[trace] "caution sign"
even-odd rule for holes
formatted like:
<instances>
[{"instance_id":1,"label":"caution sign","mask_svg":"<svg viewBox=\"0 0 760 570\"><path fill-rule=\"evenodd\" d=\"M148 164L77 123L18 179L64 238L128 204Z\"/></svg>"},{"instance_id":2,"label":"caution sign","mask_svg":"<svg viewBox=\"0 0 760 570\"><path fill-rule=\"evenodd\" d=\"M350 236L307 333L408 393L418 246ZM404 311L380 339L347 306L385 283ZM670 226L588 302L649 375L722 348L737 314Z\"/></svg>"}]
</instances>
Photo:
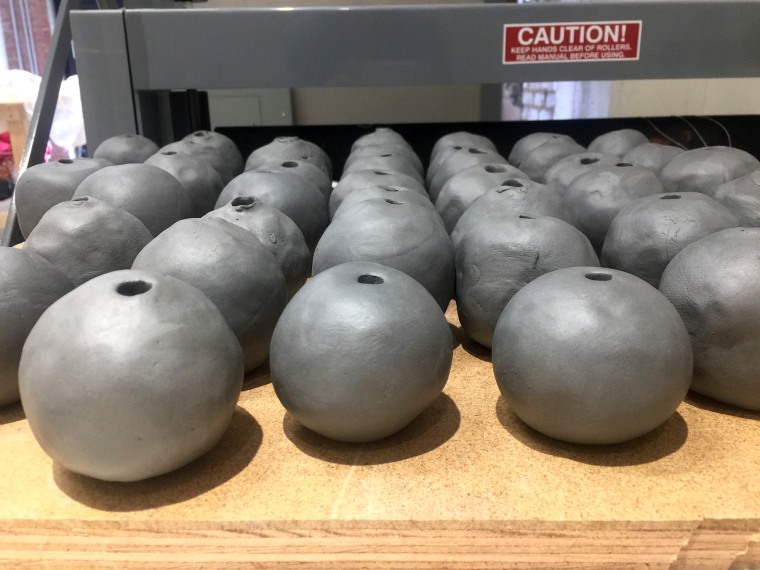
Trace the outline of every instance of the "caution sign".
<instances>
[{"instance_id":1,"label":"caution sign","mask_svg":"<svg viewBox=\"0 0 760 570\"><path fill-rule=\"evenodd\" d=\"M604 22L523 24L504 26L504 47L503 64L595 61L625 61L638 60L642 25L642 21L609 21Z\"/></svg>"}]
</instances>

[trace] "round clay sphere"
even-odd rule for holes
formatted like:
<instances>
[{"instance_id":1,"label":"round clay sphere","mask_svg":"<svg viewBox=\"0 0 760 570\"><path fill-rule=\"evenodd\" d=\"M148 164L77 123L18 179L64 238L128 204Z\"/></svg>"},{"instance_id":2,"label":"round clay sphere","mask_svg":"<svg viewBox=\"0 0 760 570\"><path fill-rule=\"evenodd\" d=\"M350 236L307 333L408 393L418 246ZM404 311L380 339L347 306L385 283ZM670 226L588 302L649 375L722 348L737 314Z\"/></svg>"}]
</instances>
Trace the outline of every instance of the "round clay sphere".
<instances>
[{"instance_id":1,"label":"round clay sphere","mask_svg":"<svg viewBox=\"0 0 760 570\"><path fill-rule=\"evenodd\" d=\"M227 162L215 148L198 143L193 140L185 139L168 144L159 149L159 153L164 152L182 152L198 159L203 159L210 163L217 172L225 185L231 181L235 176Z\"/></svg>"},{"instance_id":2,"label":"round clay sphere","mask_svg":"<svg viewBox=\"0 0 760 570\"><path fill-rule=\"evenodd\" d=\"M611 222L602 248L601 261L604 266L622 270L638 276L657 288L664 269L677 253L687 245L712 233L738 225L736 218L722 205L705 195L694 192L658 194L638 199L622 208Z\"/></svg>"},{"instance_id":3,"label":"round clay sphere","mask_svg":"<svg viewBox=\"0 0 760 570\"><path fill-rule=\"evenodd\" d=\"M637 146L649 142L647 137L639 131L634 129L620 129L603 134L597 137L589 144L588 149L591 152L595 152L611 154L621 157Z\"/></svg>"},{"instance_id":4,"label":"round clay sphere","mask_svg":"<svg viewBox=\"0 0 760 570\"><path fill-rule=\"evenodd\" d=\"M585 234L590 240L596 250L601 251L611 221L623 207L641 197L663 193L663 187L656 175L649 169L633 166L629 163L618 163L611 166L598 166L577 177L570 185L563 198L565 219Z\"/></svg>"},{"instance_id":5,"label":"round clay sphere","mask_svg":"<svg viewBox=\"0 0 760 570\"><path fill-rule=\"evenodd\" d=\"M663 273L659 289L673 304L681 316L689 333L694 353L694 372L691 385L692 390L720 401L749 410L760 411L760 306L757 301L760 296L760 228L731 228L714 233L687 246L676 255Z\"/></svg>"},{"instance_id":6,"label":"round clay sphere","mask_svg":"<svg viewBox=\"0 0 760 570\"><path fill-rule=\"evenodd\" d=\"M142 163L149 157L157 152L159 148L157 144L151 140L141 135L135 134L121 134L109 138L103 141L95 150L93 154L93 158L98 159L104 159L115 165L135 163Z\"/></svg>"},{"instance_id":7,"label":"round clay sphere","mask_svg":"<svg viewBox=\"0 0 760 570\"><path fill-rule=\"evenodd\" d=\"M349 209L355 203L367 200L381 198L404 203L412 203L431 210L435 212L435 207L426 195L422 195L416 192L403 187L395 186L379 185L381 186L368 187L351 193L342 202L340 206L336 211L333 219Z\"/></svg>"},{"instance_id":8,"label":"round clay sphere","mask_svg":"<svg viewBox=\"0 0 760 570\"><path fill-rule=\"evenodd\" d=\"M360 157L351 162L351 164L343 169L342 177L356 171L370 170L379 170L403 173L415 179L419 184L423 184L423 177L409 160L403 155L388 151L380 155Z\"/></svg>"},{"instance_id":9,"label":"round clay sphere","mask_svg":"<svg viewBox=\"0 0 760 570\"><path fill-rule=\"evenodd\" d=\"M145 164L155 166L167 172L176 178L186 190L192 203L194 217L202 216L213 208L219 195L224 187L224 183L218 173L208 161L196 158L186 153L174 151L162 151L153 155L145 161Z\"/></svg>"},{"instance_id":10,"label":"round clay sphere","mask_svg":"<svg viewBox=\"0 0 760 570\"><path fill-rule=\"evenodd\" d=\"M501 219L493 218L484 219L464 235L458 246L455 257L457 310L463 330L474 340L484 346L491 348L496 323L507 304L520 289L541 275L564 267L581 266L599 266L598 259L588 239L579 231L569 224L555 218L519 215Z\"/></svg>"},{"instance_id":11,"label":"round clay sphere","mask_svg":"<svg viewBox=\"0 0 760 570\"><path fill-rule=\"evenodd\" d=\"M648 142L637 146L628 151L622 158L622 162L632 163L633 165L648 168L658 175L665 166L678 155L684 152L683 148Z\"/></svg>"},{"instance_id":12,"label":"round clay sphere","mask_svg":"<svg viewBox=\"0 0 760 570\"><path fill-rule=\"evenodd\" d=\"M240 346L217 308L198 289L169 276L151 272L126 270L98 276L57 301L41 316L24 345L19 376L22 403L32 431L44 451L67 470L108 481L136 481L156 476L183 466L211 449L223 435L232 417L242 385L243 367Z\"/></svg>"},{"instance_id":13,"label":"round clay sphere","mask_svg":"<svg viewBox=\"0 0 760 570\"><path fill-rule=\"evenodd\" d=\"M375 169L375 170L356 171L344 175L332 191L329 202L329 214L331 219L344 199L351 193L357 190L380 185L394 187L400 187L417 192L428 198L424 185L410 175L392 171Z\"/></svg>"},{"instance_id":14,"label":"round clay sphere","mask_svg":"<svg viewBox=\"0 0 760 570\"><path fill-rule=\"evenodd\" d=\"M545 174L545 184L554 188L562 195L566 192L571 183L579 176L590 170L600 166L610 166L621 162L618 156L608 154L589 152L585 152L577 154L571 155L560 160L550 167Z\"/></svg>"},{"instance_id":15,"label":"round clay sphere","mask_svg":"<svg viewBox=\"0 0 760 570\"><path fill-rule=\"evenodd\" d=\"M65 159L39 164L31 167L24 171L17 182L14 191L14 198L19 226L24 237L28 236L42 217L52 206L71 199L76 189L83 180L93 173L110 164L103 160L82 158L84 159Z\"/></svg>"},{"instance_id":16,"label":"round clay sphere","mask_svg":"<svg viewBox=\"0 0 760 570\"><path fill-rule=\"evenodd\" d=\"M531 179L541 183L546 183L546 175L550 168L564 158L582 153L586 150L580 145L571 140L561 139L557 140L553 138L528 152L518 167Z\"/></svg>"},{"instance_id":17,"label":"round clay sphere","mask_svg":"<svg viewBox=\"0 0 760 570\"><path fill-rule=\"evenodd\" d=\"M435 203L435 207L444 222L449 233L453 230L460 217L475 201L492 188L507 180L517 178L526 178L525 174L508 164L502 163L477 164L463 170L449 179L441 191Z\"/></svg>"},{"instance_id":18,"label":"round clay sphere","mask_svg":"<svg viewBox=\"0 0 760 570\"><path fill-rule=\"evenodd\" d=\"M286 303L286 288L285 279L277 261L252 233L222 219L183 219L156 238L137 255L132 269L154 271L173 276L197 288L213 302L223 315L242 346L246 372L256 368L267 359L273 329Z\"/></svg>"},{"instance_id":19,"label":"round clay sphere","mask_svg":"<svg viewBox=\"0 0 760 570\"><path fill-rule=\"evenodd\" d=\"M309 275L311 266L311 255L303 235L294 222L279 210L266 206L254 197L237 197L228 204L205 215L203 219L220 218L251 232L274 257L278 262L286 282L287 298L291 298L304 284Z\"/></svg>"},{"instance_id":20,"label":"round clay sphere","mask_svg":"<svg viewBox=\"0 0 760 570\"><path fill-rule=\"evenodd\" d=\"M299 175L310 181L319 189L326 201L328 201L333 188L331 179L323 171L313 164L302 160L288 160L265 164L257 169L272 172L285 172Z\"/></svg>"},{"instance_id":21,"label":"round clay sphere","mask_svg":"<svg viewBox=\"0 0 760 570\"><path fill-rule=\"evenodd\" d=\"M193 208L189 195L179 181L166 171L154 166L142 164L125 164L106 167L87 177L76 189L73 198L88 197L98 199L127 211L136 217L146 226L154 237L177 221L192 216Z\"/></svg>"},{"instance_id":22,"label":"round clay sphere","mask_svg":"<svg viewBox=\"0 0 760 570\"><path fill-rule=\"evenodd\" d=\"M205 130L200 130L187 135L184 139L204 146L211 147L221 154L227 166L235 176L243 172L244 164L243 158L237 146L232 139L218 132Z\"/></svg>"},{"instance_id":23,"label":"round clay sphere","mask_svg":"<svg viewBox=\"0 0 760 570\"><path fill-rule=\"evenodd\" d=\"M49 210L28 237L24 246L25 250L43 257L63 272L74 285L78 286L102 274L131 267L136 256L152 239L152 235L142 222L127 211L91 197L80 197L57 205Z\"/></svg>"},{"instance_id":24,"label":"round clay sphere","mask_svg":"<svg viewBox=\"0 0 760 570\"><path fill-rule=\"evenodd\" d=\"M0 326L0 407L19 400L18 371L23 345L36 322L46 309L61 297L73 289L73 284L55 267L44 259L20 249L4 247L0 247L0 310L2 316L2 326Z\"/></svg>"},{"instance_id":25,"label":"round clay sphere","mask_svg":"<svg viewBox=\"0 0 760 570\"><path fill-rule=\"evenodd\" d=\"M275 138L272 142L253 151L249 156L245 164L245 171L259 168L268 163L290 160L301 160L316 165L332 180L333 175L332 162L323 149L314 143L295 136L284 136Z\"/></svg>"},{"instance_id":26,"label":"round clay sphere","mask_svg":"<svg viewBox=\"0 0 760 570\"><path fill-rule=\"evenodd\" d=\"M341 441L358 442L374 441L390 435L405 427L438 397L446 384L452 360L452 336L446 319L429 293L412 278L392 268L374 263L354 262L341 264L315 276L294 298L283 313L273 336L270 363L273 387L282 404L295 419L308 428L324 436Z\"/></svg>"},{"instance_id":27,"label":"round clay sphere","mask_svg":"<svg viewBox=\"0 0 760 570\"><path fill-rule=\"evenodd\" d=\"M482 149L475 147L464 147L461 149L455 150L448 155L446 159L436 171L428 188L429 195L432 201L436 202L440 193L447 182L453 177L469 167L480 164L507 164L507 160L495 152L487 149Z\"/></svg>"},{"instance_id":28,"label":"round clay sphere","mask_svg":"<svg viewBox=\"0 0 760 570\"><path fill-rule=\"evenodd\" d=\"M446 149L457 146L464 147L466 146L480 148L498 152L496 146L489 138L482 135L461 131L449 133L439 138L434 144L431 154L429 164L432 165L437 162L442 152Z\"/></svg>"},{"instance_id":29,"label":"round clay sphere","mask_svg":"<svg viewBox=\"0 0 760 570\"><path fill-rule=\"evenodd\" d=\"M372 146L404 146L411 150L411 145L396 131L387 127L377 127L373 132L365 134L354 141L351 148L352 153L363 147Z\"/></svg>"},{"instance_id":30,"label":"round clay sphere","mask_svg":"<svg viewBox=\"0 0 760 570\"><path fill-rule=\"evenodd\" d=\"M534 217L544 217L563 218L562 197L552 188L525 178L505 180L502 184L489 190L474 202L460 217L451 234L452 245L457 248L463 235L482 220L486 218L502 219L519 214L528 215Z\"/></svg>"},{"instance_id":31,"label":"round clay sphere","mask_svg":"<svg viewBox=\"0 0 760 570\"><path fill-rule=\"evenodd\" d=\"M294 221L302 233L310 250L313 250L329 222L327 204L316 186L301 176L285 172L275 172L260 170L245 171L224 188L215 205L215 209L221 208L237 197L253 197L265 204L282 212Z\"/></svg>"},{"instance_id":32,"label":"round clay sphere","mask_svg":"<svg viewBox=\"0 0 760 570\"><path fill-rule=\"evenodd\" d=\"M718 146L691 150L678 154L661 170L660 177L667 192L700 192L710 195L723 183L738 178L755 170L760 167L760 161L748 153L740 149Z\"/></svg>"},{"instance_id":33,"label":"round clay sphere","mask_svg":"<svg viewBox=\"0 0 760 570\"><path fill-rule=\"evenodd\" d=\"M418 155L407 145L369 145L360 147L352 151L344 163L344 171L350 167L352 163L361 158L374 157L388 155L396 156L404 159L415 168L415 169L421 176L425 173L422 162Z\"/></svg>"},{"instance_id":34,"label":"round clay sphere","mask_svg":"<svg viewBox=\"0 0 760 570\"><path fill-rule=\"evenodd\" d=\"M453 295L455 286L453 251L450 240L440 219L434 211L409 203L399 203L392 200L373 199L357 203L340 216L335 218L323 235L314 253L312 274L316 275L334 266L351 261L371 261L395 268L418 280L430 293L444 312Z\"/></svg>"},{"instance_id":35,"label":"round clay sphere","mask_svg":"<svg viewBox=\"0 0 760 570\"><path fill-rule=\"evenodd\" d=\"M498 321L493 340L492 358L497 384L510 409L529 426L552 438L579 444L611 444L630 440L653 430L672 415L688 392L692 371L692 351L688 333L680 317L670 302L646 282L623 272L592 267L572 267L547 273L528 284L513 297Z\"/></svg>"},{"instance_id":36,"label":"round clay sphere","mask_svg":"<svg viewBox=\"0 0 760 570\"><path fill-rule=\"evenodd\" d=\"M519 168L522 162L529 153L536 148L549 141L558 142L575 143L574 139L568 135L556 133L542 132L536 132L525 136L516 141L512 148L508 158L509 163Z\"/></svg>"},{"instance_id":37,"label":"round clay sphere","mask_svg":"<svg viewBox=\"0 0 760 570\"><path fill-rule=\"evenodd\" d=\"M740 225L746 227L760 227L760 169L720 185L711 196L723 205L736 217Z\"/></svg>"}]
</instances>

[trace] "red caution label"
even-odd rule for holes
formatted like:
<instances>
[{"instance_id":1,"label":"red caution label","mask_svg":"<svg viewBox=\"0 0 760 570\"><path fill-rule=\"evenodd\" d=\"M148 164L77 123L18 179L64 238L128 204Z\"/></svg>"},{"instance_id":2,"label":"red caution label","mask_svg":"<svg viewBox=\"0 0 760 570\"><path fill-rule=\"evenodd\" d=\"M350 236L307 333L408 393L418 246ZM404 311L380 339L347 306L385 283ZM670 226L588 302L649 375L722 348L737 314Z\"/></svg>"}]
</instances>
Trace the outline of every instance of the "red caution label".
<instances>
[{"instance_id":1,"label":"red caution label","mask_svg":"<svg viewBox=\"0 0 760 570\"><path fill-rule=\"evenodd\" d=\"M526 63L597 61L624 61L639 60L642 21L611 21L605 22L504 25L504 47L503 64Z\"/></svg>"}]
</instances>

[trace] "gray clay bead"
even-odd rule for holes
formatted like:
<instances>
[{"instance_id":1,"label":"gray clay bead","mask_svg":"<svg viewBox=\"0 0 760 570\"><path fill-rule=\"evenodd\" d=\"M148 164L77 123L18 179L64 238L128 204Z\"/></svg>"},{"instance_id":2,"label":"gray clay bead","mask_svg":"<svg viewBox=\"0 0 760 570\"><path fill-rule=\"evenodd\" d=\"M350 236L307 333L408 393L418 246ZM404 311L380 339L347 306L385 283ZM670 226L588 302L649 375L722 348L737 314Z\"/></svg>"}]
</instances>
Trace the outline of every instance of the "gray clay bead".
<instances>
[{"instance_id":1,"label":"gray clay bead","mask_svg":"<svg viewBox=\"0 0 760 570\"><path fill-rule=\"evenodd\" d=\"M231 181L235 176L230 167L220 153L215 148L201 144L190 139L185 139L165 145L158 152L182 152L199 159L203 159L210 163L217 172L225 185Z\"/></svg>"},{"instance_id":2,"label":"gray clay bead","mask_svg":"<svg viewBox=\"0 0 760 570\"><path fill-rule=\"evenodd\" d=\"M588 150L592 152L611 154L621 157L637 146L649 142L648 138L642 133L634 129L620 129L603 134L595 138L588 146Z\"/></svg>"},{"instance_id":3,"label":"gray clay bead","mask_svg":"<svg viewBox=\"0 0 760 570\"><path fill-rule=\"evenodd\" d=\"M2 317L2 326L0 326L0 407L19 400L18 369L24 343L38 319L49 306L73 289L73 284L56 268L44 259L19 249L4 247L0 249L0 313Z\"/></svg>"},{"instance_id":4,"label":"gray clay bead","mask_svg":"<svg viewBox=\"0 0 760 570\"><path fill-rule=\"evenodd\" d=\"M317 166L332 180L333 176L332 162L324 150L314 143L295 136L276 137L272 142L253 151L246 160L245 167L246 171L259 168L268 163L285 161L290 159L306 161Z\"/></svg>"},{"instance_id":5,"label":"gray clay bead","mask_svg":"<svg viewBox=\"0 0 760 570\"><path fill-rule=\"evenodd\" d=\"M319 189L326 201L329 200L332 190L332 180L319 168L313 164L302 160L289 159L289 160L275 162L266 164L256 169L271 172L285 172L299 175L310 181Z\"/></svg>"},{"instance_id":6,"label":"gray clay bead","mask_svg":"<svg viewBox=\"0 0 760 570\"><path fill-rule=\"evenodd\" d=\"M461 215L479 198L489 190L498 186L507 180L517 178L526 178L525 174L508 164L502 163L489 163L485 164L477 164L463 170L456 174L447 181L436 200L435 207L444 222L449 233L453 230Z\"/></svg>"},{"instance_id":7,"label":"gray clay bead","mask_svg":"<svg viewBox=\"0 0 760 570\"><path fill-rule=\"evenodd\" d=\"M405 156L391 152L387 152L380 155L372 156L367 156L355 159L352 163L343 170L342 177L353 172L368 170L380 170L404 173L412 177L420 184L424 184L422 176L415 167Z\"/></svg>"},{"instance_id":8,"label":"gray clay bead","mask_svg":"<svg viewBox=\"0 0 760 570\"><path fill-rule=\"evenodd\" d=\"M435 207L427 196L406 188L397 186L392 186L382 185L369 187L355 191L350 194L342 201L340 207L335 211L334 219L347 211L355 203L367 200L380 198L405 203L412 203L426 208L435 212Z\"/></svg>"},{"instance_id":9,"label":"gray clay bead","mask_svg":"<svg viewBox=\"0 0 760 570\"><path fill-rule=\"evenodd\" d=\"M205 215L203 219L220 218L247 230L257 237L262 244L276 259L285 278L288 297L289 299L302 287L309 275L311 266L311 255L302 233L290 218L278 210L264 205L254 197L241 197L234 199L228 204Z\"/></svg>"},{"instance_id":10,"label":"gray clay bead","mask_svg":"<svg viewBox=\"0 0 760 570\"><path fill-rule=\"evenodd\" d=\"M411 150L412 148L406 140L396 131L387 127L378 127L372 132L364 135L356 139L353 143L351 149L352 153L361 148L369 146L384 146L389 145L404 146Z\"/></svg>"},{"instance_id":11,"label":"gray clay bead","mask_svg":"<svg viewBox=\"0 0 760 570\"><path fill-rule=\"evenodd\" d=\"M760 169L720 185L713 193L713 197L735 215L742 227L760 227Z\"/></svg>"},{"instance_id":12,"label":"gray clay bead","mask_svg":"<svg viewBox=\"0 0 760 570\"><path fill-rule=\"evenodd\" d=\"M425 173L422 162L418 155L407 145L369 145L360 147L352 151L344 163L344 171L348 170L352 163L361 158L374 157L388 155L396 156L404 159L412 165L421 176Z\"/></svg>"},{"instance_id":13,"label":"gray clay bead","mask_svg":"<svg viewBox=\"0 0 760 570\"><path fill-rule=\"evenodd\" d=\"M714 233L689 245L676 255L664 272L659 290L672 302L684 321L690 336L694 353L694 373L691 386L692 390L729 404L754 411L760 411L760 276L760 228L731 228Z\"/></svg>"},{"instance_id":14,"label":"gray clay bead","mask_svg":"<svg viewBox=\"0 0 760 570\"><path fill-rule=\"evenodd\" d=\"M376 169L372 170L357 171L345 174L334 188L329 201L329 212L331 219L347 195L357 190L380 185L400 187L417 192L426 197L429 195L422 184L414 177L402 173Z\"/></svg>"},{"instance_id":15,"label":"gray clay bead","mask_svg":"<svg viewBox=\"0 0 760 570\"><path fill-rule=\"evenodd\" d=\"M268 355L272 331L286 303L286 283L278 263L254 235L240 227L224 220L216 219L189 219L178 222L144 248L134 261L134 269L160 272L180 279L200 290L217 306L239 340L243 350L246 372L263 364Z\"/></svg>"},{"instance_id":16,"label":"gray clay bead","mask_svg":"<svg viewBox=\"0 0 760 570\"><path fill-rule=\"evenodd\" d=\"M341 216L335 218L323 235L314 253L312 274L316 275L334 266L351 261L371 261L395 268L418 280L432 295L444 312L453 295L455 286L453 251L450 240L440 219L434 211L409 203L398 203L382 199L372 199L355 204Z\"/></svg>"},{"instance_id":17,"label":"gray clay bead","mask_svg":"<svg viewBox=\"0 0 760 570\"><path fill-rule=\"evenodd\" d=\"M164 170L176 178L186 190L192 203L194 216L202 216L213 208L219 195L224 187L224 183L218 173L208 161L196 158L186 153L168 150L153 155L145 161L145 164L155 166Z\"/></svg>"},{"instance_id":18,"label":"gray clay bead","mask_svg":"<svg viewBox=\"0 0 760 570\"><path fill-rule=\"evenodd\" d=\"M210 147L216 150L220 153L228 167L235 176L243 172L244 164L243 158L236 144L229 137L217 132L205 130L199 130L188 135L183 139L205 146Z\"/></svg>"},{"instance_id":19,"label":"gray clay bead","mask_svg":"<svg viewBox=\"0 0 760 570\"><path fill-rule=\"evenodd\" d=\"M624 272L590 267L575 267L557 270L539 277L519 291L508 304L496 327L492 351L494 371L498 386L510 409L527 424L549 437L580 444L610 444L630 440L653 430L672 415L687 393L692 373L692 350L688 334L678 313L665 297L645 282Z\"/></svg>"},{"instance_id":20,"label":"gray clay bead","mask_svg":"<svg viewBox=\"0 0 760 570\"><path fill-rule=\"evenodd\" d=\"M36 165L29 168L20 176L14 190L14 197L18 221L22 234L27 237L45 213L54 205L71 199L76 189L83 180L91 174L111 164L104 160L83 158L85 159L64 159Z\"/></svg>"},{"instance_id":21,"label":"gray clay bead","mask_svg":"<svg viewBox=\"0 0 760 570\"><path fill-rule=\"evenodd\" d=\"M429 185L428 190L430 197L433 202L437 201L438 197L446 183L454 176L469 167L479 164L507 164L507 160L494 151L472 147L464 147L459 150L455 150L449 154L446 159L436 171Z\"/></svg>"},{"instance_id":22,"label":"gray clay bead","mask_svg":"<svg viewBox=\"0 0 760 570\"><path fill-rule=\"evenodd\" d=\"M549 139L548 141L533 149L527 154L521 162L519 168L528 175L531 179L541 183L546 183L546 174L552 166L561 160L569 156L579 154L587 151L583 147L573 141Z\"/></svg>"},{"instance_id":23,"label":"gray clay bead","mask_svg":"<svg viewBox=\"0 0 760 570\"><path fill-rule=\"evenodd\" d=\"M591 152L582 152L582 153L571 155L560 160L551 166L547 171L545 175L545 184L554 188L563 196L570 184L578 177L586 172L597 167L606 165L610 166L622 162L616 155Z\"/></svg>"},{"instance_id":24,"label":"gray clay bead","mask_svg":"<svg viewBox=\"0 0 760 570\"><path fill-rule=\"evenodd\" d=\"M197 289L169 276L150 272L127 270L105 274L82 285L52 305L37 322L23 349L19 379L22 403L32 431L44 451L66 469L106 481L136 481L160 475L183 466L211 449L224 434L235 410L243 379L242 357L239 344L216 307Z\"/></svg>"},{"instance_id":25,"label":"gray clay bead","mask_svg":"<svg viewBox=\"0 0 760 570\"><path fill-rule=\"evenodd\" d=\"M543 274L562 268L576 266L599 266L598 259L588 239L573 226L556 218L546 217L534 218L522 215L503 219L491 218L484 219L464 235L457 249L455 260L457 284L456 288L457 310L463 330L475 341L490 348L496 323L510 299L524 286Z\"/></svg>"},{"instance_id":26,"label":"gray clay bead","mask_svg":"<svg viewBox=\"0 0 760 570\"><path fill-rule=\"evenodd\" d=\"M520 139L514 144L508 157L509 163L519 168L522 162L529 153L536 148L549 141L560 142L575 143L574 139L568 135L556 133L540 132L536 132L525 136Z\"/></svg>"},{"instance_id":27,"label":"gray clay bead","mask_svg":"<svg viewBox=\"0 0 760 570\"><path fill-rule=\"evenodd\" d=\"M130 268L136 256L152 240L152 235L142 222L127 211L91 197L80 197L57 205L49 210L28 237L24 246L25 250L43 257L62 271L76 287L93 278L108 272Z\"/></svg>"},{"instance_id":28,"label":"gray clay bead","mask_svg":"<svg viewBox=\"0 0 760 570\"><path fill-rule=\"evenodd\" d=\"M528 179L521 179L508 179L498 186L489 190L474 202L462 215L451 233L452 244L456 250L463 235L483 219L488 218L501 219L521 214L536 217L544 217L563 218L562 197L552 188Z\"/></svg>"},{"instance_id":29,"label":"gray clay bead","mask_svg":"<svg viewBox=\"0 0 760 570\"><path fill-rule=\"evenodd\" d=\"M649 169L633 166L628 163L619 163L611 166L598 166L577 177L570 185L563 198L565 219L585 234L589 239L597 251L601 250L611 221L622 208L637 199L646 196L663 193L662 185L656 175Z\"/></svg>"},{"instance_id":30,"label":"gray clay bead","mask_svg":"<svg viewBox=\"0 0 760 570\"><path fill-rule=\"evenodd\" d=\"M687 245L712 233L738 225L736 218L724 207L706 195L694 192L658 194L641 198L622 208L611 222L601 253L601 261L604 266L622 270L637 276L658 287L664 269L677 253Z\"/></svg>"},{"instance_id":31,"label":"gray clay bead","mask_svg":"<svg viewBox=\"0 0 760 570\"><path fill-rule=\"evenodd\" d=\"M141 163L159 150L158 145L151 140L141 135L133 134L123 134L111 137L103 141L98 147L93 154L93 158L98 159L104 159L115 165L135 163Z\"/></svg>"},{"instance_id":32,"label":"gray clay bead","mask_svg":"<svg viewBox=\"0 0 760 570\"><path fill-rule=\"evenodd\" d=\"M296 295L284 312L275 330L270 361L273 387L282 404L295 419L308 428L329 438L352 442L374 441L390 435L405 427L440 395L447 381L452 359L452 337L447 321L428 292L415 281L400 271L374 263L345 263L317 275Z\"/></svg>"},{"instance_id":33,"label":"gray clay bead","mask_svg":"<svg viewBox=\"0 0 760 570\"><path fill-rule=\"evenodd\" d=\"M327 205L321 193L315 185L301 176L287 172L275 172L260 170L250 170L239 175L224 188L215 205L215 209L225 206L235 198L242 197L254 197L265 205L279 210L293 220L301 231L311 252L329 223Z\"/></svg>"},{"instance_id":34,"label":"gray clay bead","mask_svg":"<svg viewBox=\"0 0 760 570\"><path fill-rule=\"evenodd\" d=\"M429 164L432 165L438 161L441 153L446 149L456 146L464 147L467 146L486 149L498 152L496 147L490 139L482 135L461 131L449 133L439 138L435 143L431 152Z\"/></svg>"},{"instance_id":35,"label":"gray clay bead","mask_svg":"<svg viewBox=\"0 0 760 570\"><path fill-rule=\"evenodd\" d=\"M745 151L735 148L716 146L691 150L678 154L661 170L660 177L667 192L700 192L710 195L723 183L738 178L755 170L760 167L760 161Z\"/></svg>"},{"instance_id":36,"label":"gray clay bead","mask_svg":"<svg viewBox=\"0 0 760 570\"><path fill-rule=\"evenodd\" d=\"M685 151L682 148L655 143L648 142L637 146L628 151L622 158L622 162L626 162L649 169L659 175L662 169L674 158Z\"/></svg>"},{"instance_id":37,"label":"gray clay bead","mask_svg":"<svg viewBox=\"0 0 760 570\"><path fill-rule=\"evenodd\" d=\"M90 175L78 186L72 198L77 198L86 196L98 199L127 211L136 217L146 226L154 237L177 221L191 216L193 212L192 202L186 190L172 175L157 167L143 164L125 164L106 167Z\"/></svg>"}]
</instances>

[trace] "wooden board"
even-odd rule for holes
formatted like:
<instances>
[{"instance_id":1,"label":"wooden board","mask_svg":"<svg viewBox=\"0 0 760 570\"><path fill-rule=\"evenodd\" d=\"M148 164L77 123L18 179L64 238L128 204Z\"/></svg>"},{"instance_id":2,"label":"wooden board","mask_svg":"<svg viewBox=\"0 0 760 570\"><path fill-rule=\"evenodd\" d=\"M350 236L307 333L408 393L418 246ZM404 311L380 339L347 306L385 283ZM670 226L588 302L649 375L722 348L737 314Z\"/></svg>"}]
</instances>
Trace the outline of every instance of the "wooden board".
<instances>
[{"instance_id":1,"label":"wooden board","mask_svg":"<svg viewBox=\"0 0 760 570\"><path fill-rule=\"evenodd\" d=\"M447 314L459 341L449 382L443 396L404 431L378 443L357 445L332 442L302 428L287 415L275 397L266 369L248 375L231 428L217 447L201 459L173 473L136 484L105 483L73 474L52 463L35 442L19 405L0 408L0 563L79 568L96 565L124 568L144 564L168 569L193 564L207 568L269 567L408 568L561 568L690 568L701 560L700 568L752 568L760 566L760 415L733 409L692 394L663 426L636 441L608 447L588 447L558 443L534 432L513 415L498 393L487 351L465 340L452 307Z\"/></svg>"}]
</instances>

